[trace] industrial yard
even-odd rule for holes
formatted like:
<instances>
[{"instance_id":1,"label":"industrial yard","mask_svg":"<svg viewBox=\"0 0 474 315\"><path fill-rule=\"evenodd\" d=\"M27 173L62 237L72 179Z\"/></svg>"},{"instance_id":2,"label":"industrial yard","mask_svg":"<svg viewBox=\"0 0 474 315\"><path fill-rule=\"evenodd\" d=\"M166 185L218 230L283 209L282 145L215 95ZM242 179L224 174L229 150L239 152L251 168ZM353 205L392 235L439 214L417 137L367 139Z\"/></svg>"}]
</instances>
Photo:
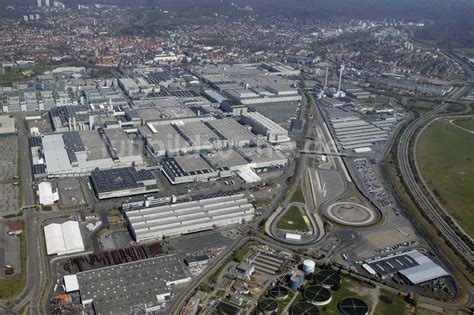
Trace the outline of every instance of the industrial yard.
<instances>
[{"instance_id":1,"label":"industrial yard","mask_svg":"<svg viewBox=\"0 0 474 315\"><path fill-rule=\"evenodd\" d=\"M124 10L122 5L80 4L74 10L59 2L39 4L16 25L20 30L24 25L47 22L73 34L66 47L84 39L97 50L82 49L52 57L45 50L46 70L0 88L0 275L1 294L0 314L174 314L178 315L253 314L414 314L428 310L443 314L454 309L463 315L474 299L466 284L471 277L472 241L463 230L471 234L472 139L472 84L460 79L469 77L472 66L454 52L419 43L413 37L422 22L390 20L356 20L330 23L328 28L319 22L255 13L252 6L222 2L212 17L201 16L197 25L184 23L181 13L161 7ZM151 35L158 26L136 28L129 15L184 25ZM3 72L37 63L24 55L25 61L1 62ZM56 19L64 9L77 17L84 29ZM12 48L23 40L18 32L18 43L5 39L12 57L24 54ZM127 16L116 29L105 27ZM46 42L50 31L41 26L42 37ZM43 44L31 38L36 47L23 46L34 51ZM108 37L107 48L94 39ZM88 62L69 63L80 56Z\"/></svg>"}]
</instances>

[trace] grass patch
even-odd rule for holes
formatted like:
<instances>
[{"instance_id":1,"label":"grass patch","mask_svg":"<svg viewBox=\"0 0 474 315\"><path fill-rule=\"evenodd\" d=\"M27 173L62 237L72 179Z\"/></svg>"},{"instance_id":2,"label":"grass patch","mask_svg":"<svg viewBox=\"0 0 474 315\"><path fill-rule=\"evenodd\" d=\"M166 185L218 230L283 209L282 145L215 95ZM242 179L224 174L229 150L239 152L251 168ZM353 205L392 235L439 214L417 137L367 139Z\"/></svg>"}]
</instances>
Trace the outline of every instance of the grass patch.
<instances>
[{"instance_id":1,"label":"grass patch","mask_svg":"<svg viewBox=\"0 0 474 315\"><path fill-rule=\"evenodd\" d=\"M302 191L301 186L298 186L293 195L291 199L291 202L298 202L305 203L305 199Z\"/></svg>"},{"instance_id":2,"label":"grass patch","mask_svg":"<svg viewBox=\"0 0 474 315\"><path fill-rule=\"evenodd\" d=\"M420 169L433 192L446 207L451 214L466 231L472 236L474 235L474 226L472 223L474 220L474 194L472 194L472 187L474 187L474 135L455 127L445 120L435 122L425 129L419 140L417 148L417 157ZM471 127L467 124L473 124L465 122L465 127Z\"/></svg>"},{"instance_id":3,"label":"grass patch","mask_svg":"<svg viewBox=\"0 0 474 315\"><path fill-rule=\"evenodd\" d=\"M413 99L415 100L409 100L408 103L409 106L416 111L421 115L431 110L440 103L436 102L427 100L417 99Z\"/></svg>"},{"instance_id":4,"label":"grass patch","mask_svg":"<svg viewBox=\"0 0 474 315\"><path fill-rule=\"evenodd\" d=\"M451 104L447 109L448 112L454 113L458 113L462 112L466 109L464 105L457 103L453 103L455 104Z\"/></svg>"},{"instance_id":5,"label":"grass patch","mask_svg":"<svg viewBox=\"0 0 474 315\"><path fill-rule=\"evenodd\" d=\"M384 291L386 290L381 290L380 297L375 310L375 314L394 315L401 315L405 314L405 303L401 297L397 295L390 292Z\"/></svg>"},{"instance_id":6,"label":"grass patch","mask_svg":"<svg viewBox=\"0 0 474 315\"><path fill-rule=\"evenodd\" d=\"M243 260L250 249L252 243L248 242L243 245L243 246L236 250L236 251L233 256L233 260L237 262L241 262Z\"/></svg>"},{"instance_id":7,"label":"grass patch","mask_svg":"<svg viewBox=\"0 0 474 315\"><path fill-rule=\"evenodd\" d=\"M24 305L18 312L19 315L28 315L29 313L29 311L30 303L28 303Z\"/></svg>"},{"instance_id":8,"label":"grass patch","mask_svg":"<svg viewBox=\"0 0 474 315\"><path fill-rule=\"evenodd\" d=\"M9 299L19 294L22 290L25 285L26 281L27 257L27 250L26 237L24 232L19 235L20 243L20 258L21 270L20 274L10 278L4 279L0 279L0 299Z\"/></svg>"},{"instance_id":9,"label":"grass patch","mask_svg":"<svg viewBox=\"0 0 474 315\"><path fill-rule=\"evenodd\" d=\"M467 120L459 120L453 121L454 124L465 129L469 130L474 132L474 119L471 119Z\"/></svg>"},{"instance_id":10,"label":"grass patch","mask_svg":"<svg viewBox=\"0 0 474 315\"><path fill-rule=\"evenodd\" d=\"M298 207L294 206L291 206L286 212L283 216L277 223L277 228L280 229L305 232L309 231L308 227L303 217L303 216Z\"/></svg>"},{"instance_id":11,"label":"grass patch","mask_svg":"<svg viewBox=\"0 0 474 315\"><path fill-rule=\"evenodd\" d=\"M279 306L278 310L276 314L283 314L283 311L292 300L296 293L294 291L290 290L288 290L288 297L284 300L277 300L277 302Z\"/></svg>"}]
</instances>

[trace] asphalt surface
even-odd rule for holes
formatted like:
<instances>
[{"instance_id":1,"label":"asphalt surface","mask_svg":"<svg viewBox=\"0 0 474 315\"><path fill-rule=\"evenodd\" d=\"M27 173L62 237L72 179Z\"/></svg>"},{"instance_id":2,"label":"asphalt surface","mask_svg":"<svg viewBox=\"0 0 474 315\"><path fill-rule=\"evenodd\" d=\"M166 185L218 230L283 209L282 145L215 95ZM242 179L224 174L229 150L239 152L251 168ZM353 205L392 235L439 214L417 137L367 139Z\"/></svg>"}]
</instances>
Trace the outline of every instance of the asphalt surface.
<instances>
[{"instance_id":1,"label":"asphalt surface","mask_svg":"<svg viewBox=\"0 0 474 315\"><path fill-rule=\"evenodd\" d=\"M20 144L20 170L22 194L22 208L24 212L25 230L28 256L27 257L27 277L25 286L20 294L14 299L9 301L10 310L4 306L0 307L7 313L11 313L16 312L29 302L30 304L30 314L40 314L39 309L44 279L44 273L42 267L43 266L40 228L35 207L35 201L32 183L32 178L28 139L28 133L26 123L22 114L17 114L16 117L19 128L18 133Z\"/></svg>"}]
</instances>

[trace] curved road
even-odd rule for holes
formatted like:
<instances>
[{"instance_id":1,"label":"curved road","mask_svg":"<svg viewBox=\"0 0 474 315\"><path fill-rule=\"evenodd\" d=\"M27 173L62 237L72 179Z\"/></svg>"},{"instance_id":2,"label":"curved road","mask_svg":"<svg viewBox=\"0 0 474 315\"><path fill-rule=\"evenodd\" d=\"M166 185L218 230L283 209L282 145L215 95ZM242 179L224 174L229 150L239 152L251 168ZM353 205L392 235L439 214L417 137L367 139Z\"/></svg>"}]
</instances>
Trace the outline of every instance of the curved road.
<instances>
[{"instance_id":1,"label":"curved road","mask_svg":"<svg viewBox=\"0 0 474 315\"><path fill-rule=\"evenodd\" d=\"M473 252L469 245L454 230L450 224L446 222L443 215L426 195L422 187L415 177L416 171L412 166L410 162L413 155L410 152L410 143L413 138L421 127L435 117L444 110L448 108L450 104L444 103L441 106L422 116L414 120L402 133L398 146L397 158L398 158L401 174L406 184L419 205L424 212L449 241L468 262L472 265L473 259Z\"/></svg>"}]
</instances>

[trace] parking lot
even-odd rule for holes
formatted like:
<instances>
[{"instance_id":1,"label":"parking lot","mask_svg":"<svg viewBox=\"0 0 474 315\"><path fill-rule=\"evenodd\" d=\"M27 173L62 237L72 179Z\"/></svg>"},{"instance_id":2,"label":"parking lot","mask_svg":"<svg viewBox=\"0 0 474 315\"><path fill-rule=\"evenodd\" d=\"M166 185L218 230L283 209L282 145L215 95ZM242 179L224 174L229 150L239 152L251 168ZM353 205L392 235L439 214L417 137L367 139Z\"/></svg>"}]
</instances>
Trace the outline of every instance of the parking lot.
<instances>
[{"instance_id":1,"label":"parking lot","mask_svg":"<svg viewBox=\"0 0 474 315\"><path fill-rule=\"evenodd\" d=\"M175 240L174 244L177 252L183 254L194 254L199 253L205 250L209 250L221 248L225 246L229 246L233 242L232 238L224 237L220 231L211 231L209 232L205 232L194 234L184 235Z\"/></svg>"},{"instance_id":2,"label":"parking lot","mask_svg":"<svg viewBox=\"0 0 474 315\"><path fill-rule=\"evenodd\" d=\"M19 187L11 183L0 183L0 215L3 215L11 213L17 213L19 208Z\"/></svg>"},{"instance_id":3,"label":"parking lot","mask_svg":"<svg viewBox=\"0 0 474 315\"><path fill-rule=\"evenodd\" d=\"M18 176L18 139L16 135L10 135L8 136L0 136L0 182L9 180L14 179L14 177Z\"/></svg>"},{"instance_id":4,"label":"parking lot","mask_svg":"<svg viewBox=\"0 0 474 315\"><path fill-rule=\"evenodd\" d=\"M385 189L380 183L378 179L374 169L370 163L367 159L363 158L364 159L358 159L354 160L354 164L360 175L362 180L368 191L372 196L377 197L381 197L385 196Z\"/></svg>"}]
</instances>

